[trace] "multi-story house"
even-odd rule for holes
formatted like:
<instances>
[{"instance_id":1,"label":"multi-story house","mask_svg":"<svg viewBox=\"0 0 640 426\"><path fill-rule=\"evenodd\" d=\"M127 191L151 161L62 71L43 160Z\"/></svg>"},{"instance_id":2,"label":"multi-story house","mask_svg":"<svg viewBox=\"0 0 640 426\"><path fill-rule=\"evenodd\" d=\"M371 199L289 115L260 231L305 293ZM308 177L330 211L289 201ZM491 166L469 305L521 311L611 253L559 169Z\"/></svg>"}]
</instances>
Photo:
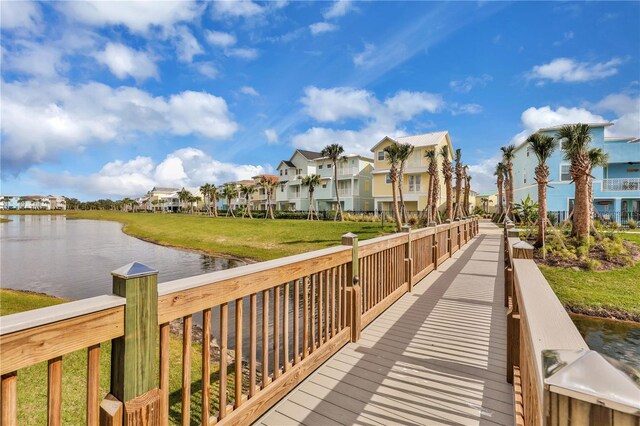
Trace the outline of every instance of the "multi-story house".
<instances>
[{"instance_id":1,"label":"multi-story house","mask_svg":"<svg viewBox=\"0 0 640 426\"><path fill-rule=\"evenodd\" d=\"M616 138L604 137L605 129L613 123L595 123L589 125L592 139L589 148L602 148L608 156L607 166L592 168L594 205L597 213L603 220L618 221L624 223L630 218L640 219L640 138ZM569 173L570 162L564 159L563 151L558 147L547 162L550 172L547 194L547 210L570 213L573 208L575 188ZM527 143L524 142L517 146L513 162L514 178L514 201L518 202L530 195L532 200L537 201L537 184L535 180L535 170L537 159L534 153L530 151ZM555 137L560 126L539 129L539 132Z\"/></svg>"},{"instance_id":2,"label":"multi-story house","mask_svg":"<svg viewBox=\"0 0 640 426\"><path fill-rule=\"evenodd\" d=\"M393 205L392 188L390 174L390 168L384 148L394 143L403 144L408 143L415 147L406 164L402 184L404 198L407 211L416 212L424 210L427 205L429 182L430 177L428 171L429 162L425 157L425 152L435 149L438 153L444 145L449 146L449 159L453 158L453 149L448 131L440 131L431 133L393 138L389 137L384 138L371 148L374 155L373 188L373 194L376 212L393 212ZM442 158L438 154L438 169L440 173L440 187L438 203L440 209L446 201L444 180L441 173L442 167Z\"/></svg>"},{"instance_id":3,"label":"multi-story house","mask_svg":"<svg viewBox=\"0 0 640 426\"><path fill-rule=\"evenodd\" d=\"M18 208L22 210L51 210L51 202L48 197L37 195L31 195L29 196L20 196L18 199Z\"/></svg>"},{"instance_id":4,"label":"multi-story house","mask_svg":"<svg viewBox=\"0 0 640 426\"><path fill-rule=\"evenodd\" d=\"M46 198L48 198L50 202L50 208L53 210L66 210L66 201L64 196L58 195L50 195Z\"/></svg>"},{"instance_id":5,"label":"multi-story house","mask_svg":"<svg viewBox=\"0 0 640 426\"><path fill-rule=\"evenodd\" d=\"M18 209L18 196L8 195L0 195L0 210L14 210Z\"/></svg>"},{"instance_id":6,"label":"multi-story house","mask_svg":"<svg viewBox=\"0 0 640 426\"><path fill-rule=\"evenodd\" d=\"M252 177L256 191L253 195L252 200L252 210L267 210L267 194L265 189L260 184L261 179L265 178L272 181L278 182L278 176L274 175L267 174L263 174ZM276 206L276 195L275 190L270 201L273 209L275 210Z\"/></svg>"},{"instance_id":7,"label":"multi-story house","mask_svg":"<svg viewBox=\"0 0 640 426\"><path fill-rule=\"evenodd\" d=\"M231 208L234 209L239 208L247 205L247 201L244 195L240 191L240 187L248 185L255 185L255 181L247 179L245 180L240 180L227 182L223 184L220 188L221 194L225 186L235 186L238 191L237 197L231 199ZM225 197L221 195L220 204L222 209L229 209L229 201Z\"/></svg>"},{"instance_id":8,"label":"multi-story house","mask_svg":"<svg viewBox=\"0 0 640 426\"><path fill-rule=\"evenodd\" d=\"M177 211L179 207L179 198L177 194L180 188L155 187L146 194L146 209L154 211Z\"/></svg>"},{"instance_id":9,"label":"multi-story house","mask_svg":"<svg viewBox=\"0 0 640 426\"><path fill-rule=\"evenodd\" d=\"M289 161L282 160L277 168L280 185L276 192L276 201L278 210L292 210L307 211L310 205L309 188L301 183L304 177L315 174L321 176L321 183L314 188L314 203L316 211L336 210L339 197L341 208L346 211L368 211L373 209L372 181L373 159L353 154L344 155L337 163L337 172L338 192L337 197L334 181L336 177L332 162L327 158L323 157L321 153L302 150L296 150Z\"/></svg>"}]
</instances>

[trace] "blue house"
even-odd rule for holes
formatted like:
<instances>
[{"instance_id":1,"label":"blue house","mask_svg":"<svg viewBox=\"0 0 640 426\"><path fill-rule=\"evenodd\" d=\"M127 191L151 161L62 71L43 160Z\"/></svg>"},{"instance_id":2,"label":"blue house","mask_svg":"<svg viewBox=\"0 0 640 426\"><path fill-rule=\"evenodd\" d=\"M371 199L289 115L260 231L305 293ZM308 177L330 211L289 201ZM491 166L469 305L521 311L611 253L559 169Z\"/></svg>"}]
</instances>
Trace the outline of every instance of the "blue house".
<instances>
[{"instance_id":1,"label":"blue house","mask_svg":"<svg viewBox=\"0 0 640 426\"><path fill-rule=\"evenodd\" d=\"M596 123L589 125L592 138L590 148L602 148L608 155L608 164L604 167L593 167L592 174L595 178L593 183L594 205L599 216L605 221L616 221L623 224L630 218L640 220L640 138L618 138L605 137L605 129L613 123ZM551 212L565 212L560 217L566 217L573 209L575 186L571 181L569 171L570 163L563 159L564 152L557 148L547 163L550 169L549 184L547 191L547 209ZM534 153L530 152L527 142L522 142L517 148L513 162L514 178L514 199L516 203L528 196L537 202L537 183L535 179L535 170L537 159ZM555 137L560 126L539 129L539 132Z\"/></svg>"}]
</instances>

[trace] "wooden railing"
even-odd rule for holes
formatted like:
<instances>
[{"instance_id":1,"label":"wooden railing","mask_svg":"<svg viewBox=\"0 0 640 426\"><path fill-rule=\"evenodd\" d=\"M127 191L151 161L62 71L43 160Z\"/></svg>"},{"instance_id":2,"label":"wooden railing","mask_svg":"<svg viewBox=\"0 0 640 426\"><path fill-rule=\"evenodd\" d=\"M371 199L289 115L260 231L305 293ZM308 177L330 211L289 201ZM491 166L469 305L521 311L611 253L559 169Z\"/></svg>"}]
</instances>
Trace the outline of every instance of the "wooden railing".
<instances>
[{"instance_id":1,"label":"wooden railing","mask_svg":"<svg viewBox=\"0 0 640 426\"><path fill-rule=\"evenodd\" d=\"M47 424L62 424L62 391L63 357L77 350L87 350L87 371L86 424L169 424L169 374L176 361L170 359L170 322L178 320L182 323L181 400L180 423L187 425L192 421L193 390L200 396L200 418L203 424L247 424L259 417L346 343L358 340L361 329L386 309L478 232L477 218L472 218L427 228L404 232L360 242L355 235L347 234L342 238L342 245L308 253L158 284L157 272L135 262L113 272L113 294L2 317L0 328L0 356L2 425L16 425L18 416L18 383L21 369L43 362L48 362ZM101 345L109 342L111 346L110 395L99 395L99 369ZM191 377L194 319L202 324L201 378ZM212 334L217 337L220 355L212 359L211 346ZM211 367L219 368L215 378Z\"/></svg>"},{"instance_id":2,"label":"wooden railing","mask_svg":"<svg viewBox=\"0 0 640 426\"><path fill-rule=\"evenodd\" d=\"M569 316L533 260L533 247L519 238L512 222L506 222L504 233L505 267L505 306L509 306L507 321L507 381L513 384L516 404L516 424L535 425L633 425L640 423L640 389L634 381L612 366L600 355L590 350ZM609 391L603 390L606 386L610 386Z\"/></svg>"}]
</instances>

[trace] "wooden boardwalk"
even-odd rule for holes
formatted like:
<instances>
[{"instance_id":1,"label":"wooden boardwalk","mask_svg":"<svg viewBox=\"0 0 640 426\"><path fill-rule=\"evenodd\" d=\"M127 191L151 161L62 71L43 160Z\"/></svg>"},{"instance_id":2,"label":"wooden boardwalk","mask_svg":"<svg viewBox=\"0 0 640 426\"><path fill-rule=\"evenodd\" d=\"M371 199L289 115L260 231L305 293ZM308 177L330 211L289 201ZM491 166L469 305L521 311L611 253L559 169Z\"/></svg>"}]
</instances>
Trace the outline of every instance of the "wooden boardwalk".
<instances>
[{"instance_id":1,"label":"wooden boardwalk","mask_svg":"<svg viewBox=\"0 0 640 426\"><path fill-rule=\"evenodd\" d=\"M349 344L337 353L255 423L267 425L303 424L310 425L358 424L367 425L411 424L492 424L513 425L513 389L506 381L506 309L503 305L503 258L501 246L501 230L491 223L481 223L479 235L414 287L413 293L406 294L365 329L359 342Z\"/></svg>"}]
</instances>

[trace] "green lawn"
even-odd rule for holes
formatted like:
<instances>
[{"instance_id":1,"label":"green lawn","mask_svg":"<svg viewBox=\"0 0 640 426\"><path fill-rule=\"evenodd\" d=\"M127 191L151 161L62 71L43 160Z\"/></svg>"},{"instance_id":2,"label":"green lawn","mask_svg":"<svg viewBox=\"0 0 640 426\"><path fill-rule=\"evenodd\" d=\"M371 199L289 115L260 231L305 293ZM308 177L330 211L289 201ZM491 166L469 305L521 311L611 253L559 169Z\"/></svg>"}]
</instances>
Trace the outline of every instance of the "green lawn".
<instances>
[{"instance_id":1,"label":"green lawn","mask_svg":"<svg viewBox=\"0 0 640 426\"><path fill-rule=\"evenodd\" d=\"M610 311L620 311L630 313L636 316L640 316L640 263L633 266L605 272L575 271L560 268L539 266L542 272L561 301L568 307L595 309L604 309ZM621 237L640 245L640 234L623 233Z\"/></svg>"},{"instance_id":2,"label":"green lawn","mask_svg":"<svg viewBox=\"0 0 640 426\"><path fill-rule=\"evenodd\" d=\"M18 416L21 425L41 425L47 423L47 363L43 362L18 371ZM62 424L68 425L77 424L85 424L86 414L86 388L87 354L86 350L82 350L63 356L63 381L62 385L63 403ZM62 303L66 300L41 295L0 289L0 315L6 315L26 310ZM170 424L180 424L181 402L181 375L182 341L180 337L172 336L170 343ZM201 374L202 368L201 345L193 343L191 356L192 362L191 368L192 386L191 423L200 425L201 409ZM110 380L110 362L111 346L110 342L101 345L100 395L104 396L108 393ZM212 413L217 412L218 364L211 362ZM234 383L233 364L228 368L228 394L233 395Z\"/></svg>"},{"instance_id":3,"label":"green lawn","mask_svg":"<svg viewBox=\"0 0 640 426\"><path fill-rule=\"evenodd\" d=\"M65 214L68 218L118 221L124 224L124 233L159 244L203 251L212 254L221 254L257 260L268 260L338 245L343 234L350 232L357 234L361 240L368 239L394 231L394 225L386 222L384 232L380 223L289 220L279 219L275 220L228 218L214 218L202 215L147 213L129 213L106 211L66 211L53 214ZM51 212L22 212L19 214L51 214Z\"/></svg>"}]
</instances>

